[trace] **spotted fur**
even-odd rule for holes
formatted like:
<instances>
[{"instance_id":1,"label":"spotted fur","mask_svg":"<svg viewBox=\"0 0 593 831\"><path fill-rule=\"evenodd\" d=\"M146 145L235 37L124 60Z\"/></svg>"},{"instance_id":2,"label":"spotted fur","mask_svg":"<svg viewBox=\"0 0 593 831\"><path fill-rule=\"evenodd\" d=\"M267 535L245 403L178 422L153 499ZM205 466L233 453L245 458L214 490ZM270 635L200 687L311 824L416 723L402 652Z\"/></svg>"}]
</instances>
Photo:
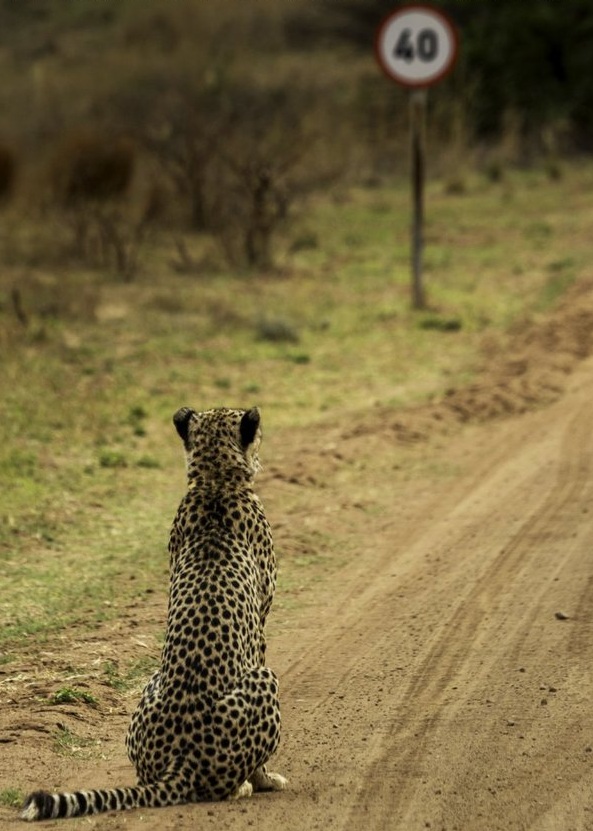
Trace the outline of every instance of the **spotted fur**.
<instances>
[{"instance_id":1,"label":"spotted fur","mask_svg":"<svg viewBox=\"0 0 593 831\"><path fill-rule=\"evenodd\" d=\"M166 637L160 667L147 684L130 724L126 742L129 757L136 769L139 784L135 787L52 794L42 791L31 794L25 801L21 817L30 820L78 816L109 810L161 806L250 795L253 790L282 790L287 782L281 775L267 772L265 765L277 748L281 732L277 677L266 665L264 627L275 589L276 567L270 529L259 500L253 490L253 480L259 468L258 453L261 435L259 410L216 409L199 413L184 407L174 415L174 424L186 450L188 487L174 521L170 537L170 590Z\"/></svg>"}]
</instances>

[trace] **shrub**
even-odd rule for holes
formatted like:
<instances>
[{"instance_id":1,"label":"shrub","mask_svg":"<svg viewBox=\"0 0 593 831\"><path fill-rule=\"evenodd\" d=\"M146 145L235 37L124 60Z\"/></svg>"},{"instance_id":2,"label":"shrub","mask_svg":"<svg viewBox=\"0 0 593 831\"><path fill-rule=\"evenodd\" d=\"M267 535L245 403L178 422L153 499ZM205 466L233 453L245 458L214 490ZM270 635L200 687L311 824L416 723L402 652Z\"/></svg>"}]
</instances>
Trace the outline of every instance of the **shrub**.
<instances>
[{"instance_id":1,"label":"shrub","mask_svg":"<svg viewBox=\"0 0 593 831\"><path fill-rule=\"evenodd\" d=\"M13 149L4 143L0 143L0 201L5 201L9 199L12 194L15 178L17 166L15 153Z\"/></svg>"},{"instance_id":2,"label":"shrub","mask_svg":"<svg viewBox=\"0 0 593 831\"><path fill-rule=\"evenodd\" d=\"M312 158L318 136L317 128L310 127L307 116L315 109L315 91L311 89L251 86L247 88L234 88L232 95L232 107L227 116L228 125L216 151L221 163L218 186L210 195L210 227L231 264L253 268L268 268L273 265L273 238L290 218L292 208L298 200L317 188L325 186L339 173L335 162L320 155L321 160Z\"/></svg>"},{"instance_id":3,"label":"shrub","mask_svg":"<svg viewBox=\"0 0 593 831\"><path fill-rule=\"evenodd\" d=\"M50 173L54 197L60 205L79 208L81 203L98 202L122 197L129 189L134 171L136 152L133 143L125 137L114 138L85 129L71 133L60 143L53 156Z\"/></svg>"},{"instance_id":4,"label":"shrub","mask_svg":"<svg viewBox=\"0 0 593 831\"><path fill-rule=\"evenodd\" d=\"M152 179L141 183L135 175L138 154L135 144L126 137L113 137L83 129L68 135L59 145L50 163L50 181L54 201L63 212L63 218L71 233L73 255L88 264L114 270L118 276L127 281L132 279L138 268L140 251L150 230L163 211L164 197L162 188Z\"/></svg>"}]
</instances>

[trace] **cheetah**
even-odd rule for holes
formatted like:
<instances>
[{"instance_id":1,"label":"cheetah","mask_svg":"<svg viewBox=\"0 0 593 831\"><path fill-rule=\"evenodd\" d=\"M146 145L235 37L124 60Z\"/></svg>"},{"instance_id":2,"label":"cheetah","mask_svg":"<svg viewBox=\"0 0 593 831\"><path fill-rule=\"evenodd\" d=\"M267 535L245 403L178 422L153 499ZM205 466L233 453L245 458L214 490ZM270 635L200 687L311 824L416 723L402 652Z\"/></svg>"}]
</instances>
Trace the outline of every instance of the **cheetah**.
<instances>
[{"instance_id":1,"label":"cheetah","mask_svg":"<svg viewBox=\"0 0 593 831\"><path fill-rule=\"evenodd\" d=\"M166 633L160 668L151 678L132 717L126 740L128 754L137 771L138 786L64 793L36 792L26 798L20 817L29 821L86 815L109 810L154 807L249 796L255 791L282 790L287 785L284 777L265 768L278 746L281 733L277 677L265 664L266 645L264 627L275 589L276 567L270 528L252 484L259 467L258 450L261 439L260 410L220 408L199 412L183 406L172 419L185 448L188 486L174 520L169 540L170 586Z\"/></svg>"}]
</instances>

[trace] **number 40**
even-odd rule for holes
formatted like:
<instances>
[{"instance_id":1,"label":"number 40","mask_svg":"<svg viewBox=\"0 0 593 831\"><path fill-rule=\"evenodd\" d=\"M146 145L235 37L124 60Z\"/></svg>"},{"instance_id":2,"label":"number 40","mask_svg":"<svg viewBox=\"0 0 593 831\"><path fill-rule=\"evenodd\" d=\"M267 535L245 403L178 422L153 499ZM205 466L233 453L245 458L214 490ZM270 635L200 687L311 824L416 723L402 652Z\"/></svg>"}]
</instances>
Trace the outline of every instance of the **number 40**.
<instances>
[{"instance_id":1,"label":"number 40","mask_svg":"<svg viewBox=\"0 0 593 831\"><path fill-rule=\"evenodd\" d=\"M407 28L402 30L394 49L394 57L410 63L417 57L424 62L429 62L435 59L438 54L438 37L435 31L431 29L423 29L419 31L416 37L416 42L414 43L411 29Z\"/></svg>"}]
</instances>

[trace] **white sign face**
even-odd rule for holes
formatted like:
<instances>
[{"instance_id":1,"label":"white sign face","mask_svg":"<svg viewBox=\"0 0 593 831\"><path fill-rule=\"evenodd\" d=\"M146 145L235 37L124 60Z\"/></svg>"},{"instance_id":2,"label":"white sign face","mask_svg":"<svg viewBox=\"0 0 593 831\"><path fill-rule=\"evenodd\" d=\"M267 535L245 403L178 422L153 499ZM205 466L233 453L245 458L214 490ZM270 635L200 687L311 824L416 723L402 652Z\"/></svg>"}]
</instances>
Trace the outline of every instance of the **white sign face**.
<instances>
[{"instance_id":1,"label":"white sign face","mask_svg":"<svg viewBox=\"0 0 593 831\"><path fill-rule=\"evenodd\" d=\"M375 42L375 51L378 62L385 73L396 82L409 87L424 87L436 83L451 69L457 56L457 34L453 25L445 15L440 11L428 6L414 5L401 7L385 19L378 29Z\"/></svg>"}]
</instances>

